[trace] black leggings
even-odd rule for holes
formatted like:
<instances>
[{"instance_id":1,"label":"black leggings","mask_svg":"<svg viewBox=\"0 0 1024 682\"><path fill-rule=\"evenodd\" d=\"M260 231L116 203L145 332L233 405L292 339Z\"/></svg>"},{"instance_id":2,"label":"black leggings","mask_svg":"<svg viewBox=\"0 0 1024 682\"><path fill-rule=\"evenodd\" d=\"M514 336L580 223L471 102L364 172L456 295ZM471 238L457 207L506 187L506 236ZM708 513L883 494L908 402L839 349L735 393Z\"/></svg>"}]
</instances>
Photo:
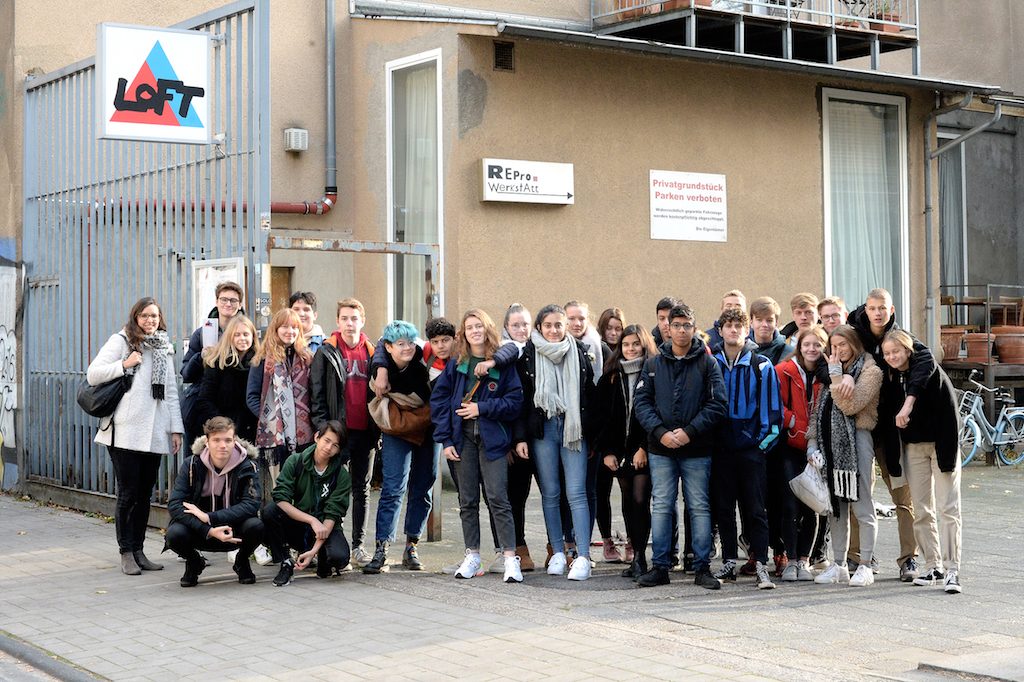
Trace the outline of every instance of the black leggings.
<instances>
[{"instance_id":1,"label":"black leggings","mask_svg":"<svg viewBox=\"0 0 1024 682\"><path fill-rule=\"evenodd\" d=\"M508 471L508 491L509 501L511 506L517 546L526 546L525 531L525 511L531 488L531 481L535 474L533 459L523 459L515 455Z\"/></svg>"},{"instance_id":2,"label":"black leggings","mask_svg":"<svg viewBox=\"0 0 1024 682\"><path fill-rule=\"evenodd\" d=\"M636 556L643 558L640 563L645 563L645 556L651 528L651 503L652 487L649 467L638 470L631 466L627 466L620 469L616 474L621 492L622 512L628 536Z\"/></svg>"},{"instance_id":3,"label":"black leggings","mask_svg":"<svg viewBox=\"0 0 1024 682\"><path fill-rule=\"evenodd\" d=\"M109 447L117 490L115 512L115 530L120 553L142 551L149 517L152 494L156 483L162 455L113 447Z\"/></svg>"},{"instance_id":4,"label":"black leggings","mask_svg":"<svg viewBox=\"0 0 1024 682\"><path fill-rule=\"evenodd\" d=\"M778 459L779 476L776 482L777 520L782 546L775 548L775 554L781 554L784 548L790 561L810 555L817 531L818 517L812 510L795 497L789 485L789 481L796 477L807 466L806 453L783 444L770 456Z\"/></svg>"}]
</instances>

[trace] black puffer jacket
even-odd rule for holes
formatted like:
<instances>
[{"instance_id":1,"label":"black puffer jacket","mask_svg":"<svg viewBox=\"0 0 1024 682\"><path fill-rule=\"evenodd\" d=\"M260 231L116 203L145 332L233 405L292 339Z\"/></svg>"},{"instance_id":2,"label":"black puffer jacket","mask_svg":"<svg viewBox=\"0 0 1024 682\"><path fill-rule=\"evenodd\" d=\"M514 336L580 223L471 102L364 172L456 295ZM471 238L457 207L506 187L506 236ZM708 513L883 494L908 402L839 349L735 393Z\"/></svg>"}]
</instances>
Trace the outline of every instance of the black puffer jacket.
<instances>
[{"instance_id":1,"label":"black puffer jacket","mask_svg":"<svg viewBox=\"0 0 1024 682\"><path fill-rule=\"evenodd\" d=\"M882 348L882 340L885 334L900 327L893 316L884 330L881 338L875 336L872 332L865 305L862 305L849 314L847 323L855 329L866 351L872 355L876 363L884 371L886 383L890 380L889 368L884 359ZM932 351L924 344L915 338L910 372L904 382L906 395L920 396L937 366ZM882 402L886 401L886 396L882 395ZM901 405L894 408L897 412Z\"/></svg>"},{"instance_id":2,"label":"black puffer jacket","mask_svg":"<svg viewBox=\"0 0 1024 682\"><path fill-rule=\"evenodd\" d=\"M674 357L671 341L661 345L659 354L645 362L634 398L634 408L638 421L648 434L649 452L666 456L703 457L712 455L715 428L727 415L726 390L722 374L717 361L708 353L705 343L695 336L688 354L681 358ZM662 445L660 439L666 432L682 427L691 441L681 448L671 449Z\"/></svg>"},{"instance_id":3,"label":"black puffer jacket","mask_svg":"<svg viewBox=\"0 0 1024 682\"><path fill-rule=\"evenodd\" d=\"M310 372L310 389L311 393L310 416L314 429L318 431L327 420L337 420L345 426L346 422L345 399L345 385L347 378L347 369L345 361L337 347L329 342L324 342L313 357Z\"/></svg>"},{"instance_id":4,"label":"black puffer jacket","mask_svg":"<svg viewBox=\"0 0 1024 682\"><path fill-rule=\"evenodd\" d=\"M257 516L261 499L261 491L258 467L256 461L257 450L250 444L236 439L235 447L244 450L247 458L227 474L230 491L230 507L215 509L216 501L202 495L203 487L209 472L199 456L206 447L206 436L196 439L192 448L193 454L182 463L168 501L168 511L172 522L178 522L205 536L211 528L224 525L237 526L246 520ZM192 503L209 514L210 524L204 523L194 516L184 512L184 502Z\"/></svg>"},{"instance_id":5,"label":"black puffer jacket","mask_svg":"<svg viewBox=\"0 0 1024 682\"><path fill-rule=\"evenodd\" d=\"M519 417L514 424L514 442L519 443L542 438L545 418L543 412L534 405L536 382L536 349L531 339L527 343L516 365L523 391L523 406ZM584 438L590 443L594 433L592 410L595 389L593 369L588 357L588 350L580 341L575 340L580 368L580 398L581 420Z\"/></svg>"}]
</instances>

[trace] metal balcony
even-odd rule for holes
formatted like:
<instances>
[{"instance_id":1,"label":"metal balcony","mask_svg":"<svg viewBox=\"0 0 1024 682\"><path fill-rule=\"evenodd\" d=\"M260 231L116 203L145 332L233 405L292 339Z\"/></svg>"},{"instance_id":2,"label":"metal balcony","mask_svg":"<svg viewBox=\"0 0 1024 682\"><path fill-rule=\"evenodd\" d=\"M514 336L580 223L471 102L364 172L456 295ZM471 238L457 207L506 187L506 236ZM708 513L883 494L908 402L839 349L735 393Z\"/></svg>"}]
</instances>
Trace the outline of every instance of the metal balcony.
<instances>
[{"instance_id":1,"label":"metal balcony","mask_svg":"<svg viewBox=\"0 0 1024 682\"><path fill-rule=\"evenodd\" d=\"M870 56L871 69L878 69L881 53L908 49L913 51L913 73L919 76L919 23L918 0L591 0L592 26L599 33L686 46L828 64Z\"/></svg>"}]
</instances>

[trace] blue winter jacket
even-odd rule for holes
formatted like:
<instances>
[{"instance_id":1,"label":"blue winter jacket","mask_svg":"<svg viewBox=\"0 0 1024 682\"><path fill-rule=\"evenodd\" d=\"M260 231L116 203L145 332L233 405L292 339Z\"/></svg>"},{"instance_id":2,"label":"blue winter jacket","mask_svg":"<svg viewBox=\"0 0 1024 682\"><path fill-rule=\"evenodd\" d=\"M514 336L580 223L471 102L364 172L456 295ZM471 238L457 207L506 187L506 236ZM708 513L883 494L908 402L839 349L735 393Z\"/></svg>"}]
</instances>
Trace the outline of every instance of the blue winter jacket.
<instances>
[{"instance_id":1,"label":"blue winter jacket","mask_svg":"<svg viewBox=\"0 0 1024 682\"><path fill-rule=\"evenodd\" d=\"M779 439L783 415L779 379L774 367L769 359L755 352L756 344L748 341L731 368L725 356L724 346L717 347L714 354L723 375L727 394L727 419L722 422L717 443L720 449L733 451L757 448L763 451L771 450Z\"/></svg>"},{"instance_id":2,"label":"blue winter jacket","mask_svg":"<svg viewBox=\"0 0 1024 682\"><path fill-rule=\"evenodd\" d=\"M490 460L496 460L506 456L513 446L513 423L520 413L523 401L523 391L516 367L512 365L501 369L493 368L481 379L475 395L479 410L478 424L486 456ZM453 446L461 454L463 433L463 419L455 412L461 405L468 383L468 361L449 362L436 381L430 398L431 418L434 425L433 440L445 447Z\"/></svg>"},{"instance_id":3,"label":"blue winter jacket","mask_svg":"<svg viewBox=\"0 0 1024 682\"><path fill-rule=\"evenodd\" d=\"M715 426L726 416L725 391L718 363L707 352L707 347L701 339L693 338L689 352L679 359L673 355L671 341L663 343L658 354L645 362L634 395L634 412L638 421L648 435L649 452L665 456L702 457L711 456L715 437ZM681 427L691 440L681 448L666 448L659 440L667 432Z\"/></svg>"}]
</instances>

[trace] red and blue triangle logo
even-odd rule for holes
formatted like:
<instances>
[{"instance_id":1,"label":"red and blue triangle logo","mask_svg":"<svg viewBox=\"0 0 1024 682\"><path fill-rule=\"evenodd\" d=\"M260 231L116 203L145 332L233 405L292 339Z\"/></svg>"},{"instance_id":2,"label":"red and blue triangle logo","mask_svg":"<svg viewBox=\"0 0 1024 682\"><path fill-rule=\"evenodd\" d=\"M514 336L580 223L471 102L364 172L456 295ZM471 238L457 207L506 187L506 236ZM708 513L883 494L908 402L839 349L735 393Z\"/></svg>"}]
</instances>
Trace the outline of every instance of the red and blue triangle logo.
<instances>
[{"instance_id":1,"label":"red and blue triangle logo","mask_svg":"<svg viewBox=\"0 0 1024 682\"><path fill-rule=\"evenodd\" d=\"M203 128L203 124L190 100L186 115L181 115L179 111L184 93L171 90L171 99L163 104L160 114L154 107L143 110L119 109L111 116L110 121L168 126L191 127ZM159 91L158 80L171 81L180 81L170 63L159 41L156 41L148 56L139 69L135 77L127 89L127 93L133 93L139 102L140 86L147 86L153 94Z\"/></svg>"}]
</instances>

